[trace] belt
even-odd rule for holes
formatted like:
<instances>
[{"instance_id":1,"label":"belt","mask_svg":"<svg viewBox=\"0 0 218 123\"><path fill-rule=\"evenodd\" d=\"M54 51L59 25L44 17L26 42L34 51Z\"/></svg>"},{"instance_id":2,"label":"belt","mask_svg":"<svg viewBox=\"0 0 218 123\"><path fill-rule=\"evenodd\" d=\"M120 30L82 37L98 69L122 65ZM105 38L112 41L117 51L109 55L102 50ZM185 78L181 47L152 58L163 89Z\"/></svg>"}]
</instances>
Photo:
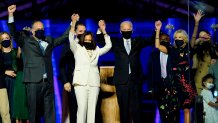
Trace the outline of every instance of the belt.
<instances>
[{"instance_id":1,"label":"belt","mask_svg":"<svg viewBox=\"0 0 218 123\"><path fill-rule=\"evenodd\" d=\"M42 78L42 82L47 82L49 80L46 78Z\"/></svg>"},{"instance_id":2,"label":"belt","mask_svg":"<svg viewBox=\"0 0 218 123\"><path fill-rule=\"evenodd\" d=\"M167 79L166 78L161 77L161 79L163 82Z\"/></svg>"}]
</instances>

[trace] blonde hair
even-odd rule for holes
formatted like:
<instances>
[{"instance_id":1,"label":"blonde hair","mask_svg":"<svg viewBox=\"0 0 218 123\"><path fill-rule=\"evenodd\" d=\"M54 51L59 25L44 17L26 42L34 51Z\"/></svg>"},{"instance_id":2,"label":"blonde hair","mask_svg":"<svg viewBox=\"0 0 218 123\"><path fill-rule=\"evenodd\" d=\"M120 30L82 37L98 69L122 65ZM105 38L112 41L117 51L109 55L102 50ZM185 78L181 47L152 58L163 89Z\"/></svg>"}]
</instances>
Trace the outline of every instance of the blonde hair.
<instances>
[{"instance_id":1,"label":"blonde hair","mask_svg":"<svg viewBox=\"0 0 218 123\"><path fill-rule=\"evenodd\" d=\"M173 37L175 39L176 34L181 34L183 39L186 44L188 44L189 40L189 37L186 31L182 29L178 29L180 30L175 31Z\"/></svg>"},{"instance_id":2,"label":"blonde hair","mask_svg":"<svg viewBox=\"0 0 218 123\"><path fill-rule=\"evenodd\" d=\"M10 40L10 48L12 49L13 48L12 39L12 38L10 34L6 32L0 32L0 50L4 50L3 49L1 44L3 40L2 37L2 35L7 34L9 36Z\"/></svg>"}]
</instances>

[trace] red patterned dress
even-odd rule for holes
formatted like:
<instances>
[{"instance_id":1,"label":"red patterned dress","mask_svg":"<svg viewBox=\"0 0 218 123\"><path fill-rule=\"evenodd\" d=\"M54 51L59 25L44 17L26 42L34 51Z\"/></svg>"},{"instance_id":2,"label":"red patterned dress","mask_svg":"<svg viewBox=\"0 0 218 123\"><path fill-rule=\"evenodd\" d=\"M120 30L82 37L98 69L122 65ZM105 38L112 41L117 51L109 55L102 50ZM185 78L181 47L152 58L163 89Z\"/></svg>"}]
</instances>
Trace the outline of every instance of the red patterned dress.
<instances>
[{"instance_id":1,"label":"red patterned dress","mask_svg":"<svg viewBox=\"0 0 218 123\"><path fill-rule=\"evenodd\" d=\"M172 72L174 80L177 85L178 95L181 108L191 108L193 105L196 94L197 96L197 92L196 90L194 81L191 79L190 74L191 76L190 65L190 58L189 60L190 52L189 54L188 46L186 46L186 47L182 49L176 48L171 48L169 55L171 55L172 61Z\"/></svg>"}]
</instances>

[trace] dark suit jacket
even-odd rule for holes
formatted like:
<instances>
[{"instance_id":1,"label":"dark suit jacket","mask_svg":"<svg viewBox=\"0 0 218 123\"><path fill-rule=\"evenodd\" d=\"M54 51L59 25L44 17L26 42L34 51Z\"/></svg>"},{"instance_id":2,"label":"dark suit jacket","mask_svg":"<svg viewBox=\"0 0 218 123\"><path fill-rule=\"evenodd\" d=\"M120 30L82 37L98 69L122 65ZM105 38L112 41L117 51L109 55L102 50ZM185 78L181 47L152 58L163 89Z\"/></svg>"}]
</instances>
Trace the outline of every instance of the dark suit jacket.
<instances>
[{"instance_id":1,"label":"dark suit jacket","mask_svg":"<svg viewBox=\"0 0 218 123\"><path fill-rule=\"evenodd\" d=\"M156 48L152 51L151 56L149 60L148 67L148 72L149 70L148 74L149 84L151 85L149 85L153 90L154 95L156 98L156 100L158 96L159 97L160 92L163 87L163 83L161 79L161 73L160 56L160 51ZM167 68L167 75L172 75L171 72L171 67L170 56L168 55L166 70Z\"/></svg>"},{"instance_id":2,"label":"dark suit jacket","mask_svg":"<svg viewBox=\"0 0 218 123\"><path fill-rule=\"evenodd\" d=\"M67 43L63 43L65 44L63 45L60 59L59 64L60 74L60 78L63 83L64 84L68 82L72 83L73 77L73 73L75 65L75 61L74 56L71 50L70 51L70 46L69 42L65 42Z\"/></svg>"},{"instance_id":3,"label":"dark suit jacket","mask_svg":"<svg viewBox=\"0 0 218 123\"><path fill-rule=\"evenodd\" d=\"M67 29L63 35L59 37L54 39L54 38L47 36L45 39L45 40L48 44L48 45L45 51L44 56L39 46L38 41L35 40L32 35L30 35L25 31L17 32L15 27L14 23L8 23L9 31L10 29L11 34L18 45L21 47L23 55L23 63L24 67L23 71L24 77L24 82L39 82L43 79L42 78L44 71L44 66L47 73L48 80L49 82L53 82L53 78L52 59L52 51L56 46L60 45L66 41L67 41L69 33L69 30L70 28Z\"/></svg>"},{"instance_id":4,"label":"dark suit jacket","mask_svg":"<svg viewBox=\"0 0 218 123\"><path fill-rule=\"evenodd\" d=\"M143 73L141 65L140 56L141 50L146 46L151 45L153 44L151 40L147 40L140 38L132 38L131 41L131 50L129 56L127 53L125 48L124 43L122 38L111 38L112 44L112 49L114 53L115 57L115 68L113 80L114 84L117 85L129 84L128 81L128 79L134 80L134 83L138 84L141 82L142 82ZM103 40L102 35L103 34L98 34L97 37L97 41L99 41ZM129 62L130 64L131 72L131 76L129 76Z\"/></svg>"}]
</instances>

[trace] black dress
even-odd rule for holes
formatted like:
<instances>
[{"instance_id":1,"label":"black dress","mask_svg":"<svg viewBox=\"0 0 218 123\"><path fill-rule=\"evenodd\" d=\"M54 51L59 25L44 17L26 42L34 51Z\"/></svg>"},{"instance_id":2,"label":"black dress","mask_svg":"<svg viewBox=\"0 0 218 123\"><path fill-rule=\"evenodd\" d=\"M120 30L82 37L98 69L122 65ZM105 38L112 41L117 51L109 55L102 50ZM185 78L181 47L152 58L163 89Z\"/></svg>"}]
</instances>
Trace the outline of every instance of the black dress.
<instances>
[{"instance_id":1,"label":"black dress","mask_svg":"<svg viewBox=\"0 0 218 123\"><path fill-rule=\"evenodd\" d=\"M172 70L173 78L175 82L177 85L178 95L181 108L185 109L186 108L190 108L193 106L195 97L197 94L194 81L192 79L190 75L191 75L190 66L190 51L188 47L188 45L186 45L186 47L181 49L172 47L169 52L170 57L171 55L172 61Z\"/></svg>"},{"instance_id":2,"label":"black dress","mask_svg":"<svg viewBox=\"0 0 218 123\"><path fill-rule=\"evenodd\" d=\"M4 64L4 68L6 70L4 71L9 70L17 71L16 62L16 50L12 50L9 52L2 52L2 54L4 61L3 60ZM17 78L13 77L10 77L12 76L5 75L5 82L8 95L9 102L10 114L13 114L13 101L14 103L13 99L14 89L15 79ZM12 119L11 121L13 121Z\"/></svg>"}]
</instances>

